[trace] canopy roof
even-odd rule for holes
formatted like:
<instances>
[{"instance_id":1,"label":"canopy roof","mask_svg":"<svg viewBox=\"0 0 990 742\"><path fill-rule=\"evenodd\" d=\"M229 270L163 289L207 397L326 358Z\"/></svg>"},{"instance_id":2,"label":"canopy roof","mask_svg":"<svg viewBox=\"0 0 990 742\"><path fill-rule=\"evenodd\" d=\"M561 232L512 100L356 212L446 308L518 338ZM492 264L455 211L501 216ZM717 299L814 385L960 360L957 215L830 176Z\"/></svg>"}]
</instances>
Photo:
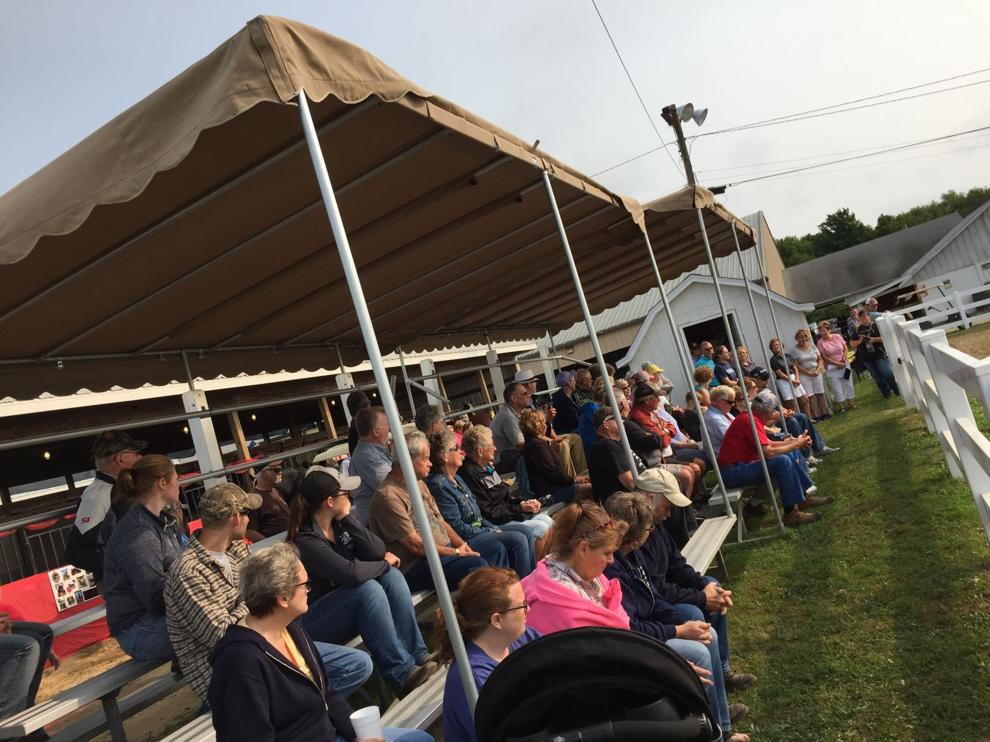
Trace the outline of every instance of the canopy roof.
<instances>
[{"instance_id":1,"label":"canopy roof","mask_svg":"<svg viewBox=\"0 0 990 742\"><path fill-rule=\"evenodd\" d=\"M188 350L193 374L206 377L333 366L338 345L349 363L365 358L364 347L302 134L295 98L300 89L307 94L382 349L424 349L484 341L484 328L494 340L532 337L568 326L581 317L541 176L549 171L592 312L600 311L648 288L653 282L637 225L646 222L666 279L704 260L693 207L703 207L716 254L731 252L733 222L744 248L752 244L751 231L702 189L685 189L643 208L632 199L620 197L518 138L405 79L369 53L329 34L293 21L262 15L208 55L0 198L0 390L15 398L163 382L184 376L178 354Z\"/></svg>"}]
</instances>

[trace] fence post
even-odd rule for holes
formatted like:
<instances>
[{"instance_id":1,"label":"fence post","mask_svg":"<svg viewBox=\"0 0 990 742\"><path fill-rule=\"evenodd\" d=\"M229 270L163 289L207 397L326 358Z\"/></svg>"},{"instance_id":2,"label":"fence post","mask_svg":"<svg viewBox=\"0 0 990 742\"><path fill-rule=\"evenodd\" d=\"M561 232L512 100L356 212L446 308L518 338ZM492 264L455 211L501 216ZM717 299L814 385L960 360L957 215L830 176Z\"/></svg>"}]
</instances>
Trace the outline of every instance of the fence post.
<instances>
[{"instance_id":1,"label":"fence post","mask_svg":"<svg viewBox=\"0 0 990 742\"><path fill-rule=\"evenodd\" d=\"M959 448L955 441L952 430L952 420L967 419L975 423L970 405L964 389L939 369L931 351L933 345L949 346L944 330L931 330L923 332L914 331L918 347L925 359L925 364L932 384L927 387L929 394L928 410L935 426L934 432L942 448L951 474L956 478L963 478L963 472L960 466L959 455Z\"/></svg>"},{"instance_id":2,"label":"fence post","mask_svg":"<svg viewBox=\"0 0 990 742\"><path fill-rule=\"evenodd\" d=\"M965 309L964 303L959 291L955 291L953 295L956 307L959 313L963 329L968 329L971 325L968 315Z\"/></svg>"},{"instance_id":3,"label":"fence post","mask_svg":"<svg viewBox=\"0 0 990 742\"><path fill-rule=\"evenodd\" d=\"M906 405L918 409L918 404L915 397L916 391L914 380L910 375L904 358L905 354L902 341L903 335L902 323L905 318L899 315L886 314L877 318L876 323L880 330L902 398Z\"/></svg>"},{"instance_id":4,"label":"fence post","mask_svg":"<svg viewBox=\"0 0 990 742\"><path fill-rule=\"evenodd\" d=\"M904 328L904 349L908 358L915 385L915 391L919 404L919 408L925 420L926 426L931 433L935 433L937 429L935 425L931 414L932 394L933 390L928 386L931 376L926 359L918 341L921 331L913 326L912 328Z\"/></svg>"}]
</instances>

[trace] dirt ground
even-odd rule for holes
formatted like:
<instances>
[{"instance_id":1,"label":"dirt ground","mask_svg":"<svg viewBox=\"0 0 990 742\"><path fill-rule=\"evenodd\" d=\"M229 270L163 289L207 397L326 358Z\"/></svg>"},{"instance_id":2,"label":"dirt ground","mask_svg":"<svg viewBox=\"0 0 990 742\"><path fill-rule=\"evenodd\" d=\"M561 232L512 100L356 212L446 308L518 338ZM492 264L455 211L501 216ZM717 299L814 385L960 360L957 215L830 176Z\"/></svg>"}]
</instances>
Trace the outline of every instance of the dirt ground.
<instances>
[{"instance_id":1,"label":"dirt ground","mask_svg":"<svg viewBox=\"0 0 990 742\"><path fill-rule=\"evenodd\" d=\"M84 649L63 660L62 665L57 671L50 668L46 670L38 695L39 702L56 695L127 660L127 656L121 651L115 640L109 639ZM184 687L156 704L125 720L129 740L136 742L149 742L160 739L173 730L193 719L200 706L200 701L188 687ZM98 700L56 724L46 728L49 734L53 734L73 720L100 708ZM141 686L136 683L123 689L124 695ZM95 738L101 742L109 742L109 735L105 733ZM147 680L168 671L167 667L159 672L148 676Z\"/></svg>"},{"instance_id":2,"label":"dirt ground","mask_svg":"<svg viewBox=\"0 0 990 742\"><path fill-rule=\"evenodd\" d=\"M981 359L990 357L990 323L985 323L963 330L948 334L949 344L975 358Z\"/></svg>"}]
</instances>

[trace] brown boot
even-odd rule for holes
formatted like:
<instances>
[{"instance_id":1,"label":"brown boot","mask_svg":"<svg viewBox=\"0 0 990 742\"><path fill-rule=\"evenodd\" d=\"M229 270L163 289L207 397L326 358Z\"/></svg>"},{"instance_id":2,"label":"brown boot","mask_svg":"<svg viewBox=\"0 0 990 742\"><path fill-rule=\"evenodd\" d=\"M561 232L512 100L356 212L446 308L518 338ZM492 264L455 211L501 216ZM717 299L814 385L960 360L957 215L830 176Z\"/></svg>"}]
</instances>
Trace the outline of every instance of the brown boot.
<instances>
[{"instance_id":1,"label":"brown boot","mask_svg":"<svg viewBox=\"0 0 990 742\"><path fill-rule=\"evenodd\" d=\"M807 508L830 504L834 502L834 497L830 496L820 496L812 495L810 496L806 496L804 501L802 502L801 506Z\"/></svg>"},{"instance_id":2,"label":"brown boot","mask_svg":"<svg viewBox=\"0 0 990 742\"><path fill-rule=\"evenodd\" d=\"M815 522L821 518L821 513L805 513L796 508L789 513L785 515L783 521L786 526L791 527L796 527Z\"/></svg>"}]
</instances>

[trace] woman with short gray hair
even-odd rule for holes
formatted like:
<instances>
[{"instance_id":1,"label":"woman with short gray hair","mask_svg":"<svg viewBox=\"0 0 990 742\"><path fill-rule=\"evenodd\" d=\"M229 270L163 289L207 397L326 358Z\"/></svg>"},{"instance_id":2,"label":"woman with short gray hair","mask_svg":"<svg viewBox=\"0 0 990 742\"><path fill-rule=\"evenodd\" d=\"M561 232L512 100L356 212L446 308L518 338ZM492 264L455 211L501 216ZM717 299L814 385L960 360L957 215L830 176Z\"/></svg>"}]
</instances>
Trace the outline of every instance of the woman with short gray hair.
<instances>
[{"instance_id":1,"label":"woman with short gray hair","mask_svg":"<svg viewBox=\"0 0 990 742\"><path fill-rule=\"evenodd\" d=\"M211 654L213 672L208 695L217 742L247 739L286 740L342 740L354 742L357 737L350 720L351 709L342 696L329 685L318 650L297 618L307 611L308 576L293 544L281 543L255 553L243 562L240 571L240 592L250 612L240 623L230 626ZM429 742L433 737L417 730L385 729L385 739L391 742Z\"/></svg>"}]
</instances>

